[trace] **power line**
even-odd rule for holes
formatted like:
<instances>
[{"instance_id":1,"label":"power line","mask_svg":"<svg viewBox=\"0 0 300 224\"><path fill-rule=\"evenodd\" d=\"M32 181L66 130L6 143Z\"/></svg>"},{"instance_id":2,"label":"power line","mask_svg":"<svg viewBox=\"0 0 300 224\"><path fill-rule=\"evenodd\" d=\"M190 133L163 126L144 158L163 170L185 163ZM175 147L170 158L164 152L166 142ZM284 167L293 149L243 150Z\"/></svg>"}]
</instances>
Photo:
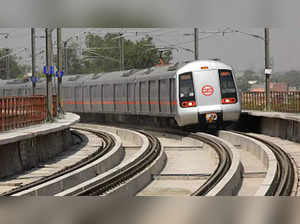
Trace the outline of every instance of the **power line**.
<instances>
[{"instance_id":1,"label":"power line","mask_svg":"<svg viewBox=\"0 0 300 224\"><path fill-rule=\"evenodd\" d=\"M26 49L28 48L24 48L19 51L15 52L12 51L10 54L5 55L1 57L0 56L0 61L2 59L10 56L21 52L24 51L28 50Z\"/></svg>"}]
</instances>

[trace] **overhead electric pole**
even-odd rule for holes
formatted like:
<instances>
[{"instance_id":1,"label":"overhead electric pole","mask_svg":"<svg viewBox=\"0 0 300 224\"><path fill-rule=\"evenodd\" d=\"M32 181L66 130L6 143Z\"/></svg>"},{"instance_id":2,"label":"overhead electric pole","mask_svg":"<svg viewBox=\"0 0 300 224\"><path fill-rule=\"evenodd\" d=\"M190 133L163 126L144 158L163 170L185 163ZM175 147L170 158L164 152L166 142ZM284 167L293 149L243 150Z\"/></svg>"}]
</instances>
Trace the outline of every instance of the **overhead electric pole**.
<instances>
[{"instance_id":1,"label":"overhead electric pole","mask_svg":"<svg viewBox=\"0 0 300 224\"><path fill-rule=\"evenodd\" d=\"M67 53L67 41L64 41L64 47L63 45L64 53L64 70L65 74L68 74L68 68Z\"/></svg>"},{"instance_id":2,"label":"overhead electric pole","mask_svg":"<svg viewBox=\"0 0 300 224\"><path fill-rule=\"evenodd\" d=\"M194 28L194 52L195 58L193 59L198 60L199 58L198 52L199 54L198 50L199 51L198 47L199 49L199 42L198 35L199 37L199 32L198 28Z\"/></svg>"},{"instance_id":3,"label":"overhead electric pole","mask_svg":"<svg viewBox=\"0 0 300 224\"><path fill-rule=\"evenodd\" d=\"M62 104L61 93L62 77L63 73L62 68L62 39L61 28L57 28L57 71L58 79L57 96L57 105L58 111L59 113L63 113Z\"/></svg>"},{"instance_id":4,"label":"overhead electric pole","mask_svg":"<svg viewBox=\"0 0 300 224\"><path fill-rule=\"evenodd\" d=\"M35 28L31 28L31 42L32 58L32 95L35 95L36 80L35 69Z\"/></svg>"},{"instance_id":5,"label":"overhead electric pole","mask_svg":"<svg viewBox=\"0 0 300 224\"><path fill-rule=\"evenodd\" d=\"M46 69L47 67L46 77L47 83L46 81L47 86L46 88L47 100L46 98L47 119L48 121L52 121L53 119L53 112L52 107L53 109L52 101L53 103L52 96L53 98L52 87L52 74L51 74L53 70L52 55L52 31L54 31L50 28L46 28L45 30L46 34Z\"/></svg>"},{"instance_id":6,"label":"overhead electric pole","mask_svg":"<svg viewBox=\"0 0 300 224\"><path fill-rule=\"evenodd\" d=\"M120 34L120 70L123 71L124 69L124 39L122 35L124 34Z\"/></svg>"},{"instance_id":7,"label":"overhead electric pole","mask_svg":"<svg viewBox=\"0 0 300 224\"><path fill-rule=\"evenodd\" d=\"M6 48L5 50L6 52L6 56L7 54L6 59L6 78L7 80L10 79L9 72L11 71L9 71L10 55L9 57L10 52L9 48Z\"/></svg>"},{"instance_id":8,"label":"overhead electric pole","mask_svg":"<svg viewBox=\"0 0 300 224\"><path fill-rule=\"evenodd\" d=\"M264 30L265 34L265 39L264 37L265 43L265 82L266 106L266 110L269 111L270 111L270 77L272 72L270 64L270 48L269 50L270 44L270 37L269 28L265 28Z\"/></svg>"}]
</instances>

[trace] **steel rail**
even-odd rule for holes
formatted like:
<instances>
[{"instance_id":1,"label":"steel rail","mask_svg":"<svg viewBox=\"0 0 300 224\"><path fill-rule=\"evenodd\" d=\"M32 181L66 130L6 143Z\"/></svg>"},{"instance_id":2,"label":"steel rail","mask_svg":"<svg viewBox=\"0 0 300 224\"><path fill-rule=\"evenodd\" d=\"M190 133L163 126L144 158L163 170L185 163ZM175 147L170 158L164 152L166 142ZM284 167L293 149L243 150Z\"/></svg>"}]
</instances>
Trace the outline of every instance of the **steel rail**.
<instances>
[{"instance_id":1,"label":"steel rail","mask_svg":"<svg viewBox=\"0 0 300 224\"><path fill-rule=\"evenodd\" d=\"M114 137L109 134L106 133L101 131L97 131L87 128L78 128L76 127L71 129L75 129L89 132L94 134L100 138L104 141L104 146L100 146L97 151L88 156L80 161L61 170L51 175L30 183L13 189L4 193L0 194L0 196L8 196L13 195L45 183L71 172L81 168L105 155L107 153L115 146L115 142ZM72 131L72 135L74 135L79 138L81 139L81 145L84 140L85 136L83 136L77 132L76 131Z\"/></svg>"},{"instance_id":2,"label":"steel rail","mask_svg":"<svg viewBox=\"0 0 300 224\"><path fill-rule=\"evenodd\" d=\"M193 138L204 142L212 147L216 152L219 158L219 163L217 167L204 184L194 192L190 195L193 196L204 196L216 186L222 179L226 174L231 166L231 162L230 149L228 149L226 145L224 145L222 141L217 142L213 139L182 130L174 129L164 129L148 128L144 128L145 130L162 132Z\"/></svg>"},{"instance_id":3,"label":"steel rail","mask_svg":"<svg viewBox=\"0 0 300 224\"><path fill-rule=\"evenodd\" d=\"M278 162L276 173L276 177L273 181L273 186L268 189L270 190L267 191L265 196L290 196L292 192L295 179L295 173L292 161L291 160L288 155L282 148L275 144L258 137L247 134L240 132L234 132L254 139L261 142L267 146L274 154Z\"/></svg>"},{"instance_id":4,"label":"steel rail","mask_svg":"<svg viewBox=\"0 0 300 224\"><path fill-rule=\"evenodd\" d=\"M226 145L223 144L223 142L216 142L215 139L211 139L206 137L197 135L187 131L175 129L169 129L171 128L166 129L148 128L146 127L142 130L149 131L164 132L166 133L173 134L196 139L204 142L211 146L213 148L214 148L219 158L219 163L217 167L213 173L201 187L191 194L191 196L203 196L205 195L215 187L222 179L225 176L231 165L231 162L230 149L228 149ZM138 127L129 125L126 125L122 127L125 127L131 129L135 129ZM79 192L78 196L83 194L81 194Z\"/></svg>"},{"instance_id":5,"label":"steel rail","mask_svg":"<svg viewBox=\"0 0 300 224\"><path fill-rule=\"evenodd\" d=\"M212 139L194 134L189 134L188 137L191 137L199 140L204 142L212 147L216 152L219 158L219 162L217 167L213 173L203 185L190 195L193 196L204 196L216 186L223 178L227 173L230 168L231 164L231 157L229 152L230 148L229 150L222 142L217 142L213 139Z\"/></svg>"},{"instance_id":6,"label":"steel rail","mask_svg":"<svg viewBox=\"0 0 300 224\"><path fill-rule=\"evenodd\" d=\"M128 180L135 176L147 167L160 155L161 149L161 145L159 140L155 137L142 131L138 131L147 137L149 141L149 146L138 160L135 160L131 162L124 167L115 171L109 178L105 179L99 183L82 191L78 192L75 196L98 196L103 195L108 192L114 189L124 183Z\"/></svg>"}]
</instances>

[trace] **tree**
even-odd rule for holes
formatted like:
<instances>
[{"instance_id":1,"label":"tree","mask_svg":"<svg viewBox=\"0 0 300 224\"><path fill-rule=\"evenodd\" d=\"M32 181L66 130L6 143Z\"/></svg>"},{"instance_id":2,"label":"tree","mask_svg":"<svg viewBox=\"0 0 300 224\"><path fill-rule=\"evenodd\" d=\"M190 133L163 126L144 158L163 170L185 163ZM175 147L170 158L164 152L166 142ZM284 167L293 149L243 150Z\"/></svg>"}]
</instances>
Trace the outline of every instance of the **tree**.
<instances>
[{"instance_id":1,"label":"tree","mask_svg":"<svg viewBox=\"0 0 300 224\"><path fill-rule=\"evenodd\" d=\"M257 83L259 83L263 81L263 77L259 75L257 75L254 71L250 70L246 70L243 75L238 77L237 79L237 83L238 87L241 91L249 91L251 87L251 83L250 85L249 81L257 81Z\"/></svg>"},{"instance_id":2,"label":"tree","mask_svg":"<svg viewBox=\"0 0 300 224\"><path fill-rule=\"evenodd\" d=\"M83 52L85 69L89 73L95 73L106 72L120 69L119 57L120 59L119 38L119 34L113 34L109 33L102 37L91 33L86 36L86 46L89 48Z\"/></svg>"},{"instance_id":3,"label":"tree","mask_svg":"<svg viewBox=\"0 0 300 224\"><path fill-rule=\"evenodd\" d=\"M276 80L278 82L284 82L288 83L289 86L296 87L300 88L300 71L291 70L291 71L286 72L282 74L278 73L273 75L272 80Z\"/></svg>"},{"instance_id":4,"label":"tree","mask_svg":"<svg viewBox=\"0 0 300 224\"><path fill-rule=\"evenodd\" d=\"M83 61L80 56L80 45L73 41L68 45L66 50L64 51L63 52L63 58L62 62L63 66L67 65L67 74L82 74L87 72L84 65ZM54 62L58 61L56 60L57 56L55 54L54 57ZM65 54L65 53L67 54L65 58ZM66 62L68 63L65 63L65 59L66 59Z\"/></svg>"},{"instance_id":5,"label":"tree","mask_svg":"<svg viewBox=\"0 0 300 224\"><path fill-rule=\"evenodd\" d=\"M111 71L119 70L120 66L120 35L108 33L103 37L91 33L86 36L86 46L89 48L83 52L84 58L84 67L85 72L90 73L108 72ZM124 64L125 70L130 69L141 69L151 67L159 63L159 49L156 48L150 36L147 36L138 41L132 41L124 38ZM164 61L168 63L172 58L172 53L169 49L162 54Z\"/></svg>"},{"instance_id":6,"label":"tree","mask_svg":"<svg viewBox=\"0 0 300 224\"><path fill-rule=\"evenodd\" d=\"M10 54L12 53L12 49L0 49L0 78L3 79L9 78L10 79L22 76L26 74L27 71L28 73L28 66L19 64L17 56ZM10 56L5 56L8 55Z\"/></svg>"}]
</instances>

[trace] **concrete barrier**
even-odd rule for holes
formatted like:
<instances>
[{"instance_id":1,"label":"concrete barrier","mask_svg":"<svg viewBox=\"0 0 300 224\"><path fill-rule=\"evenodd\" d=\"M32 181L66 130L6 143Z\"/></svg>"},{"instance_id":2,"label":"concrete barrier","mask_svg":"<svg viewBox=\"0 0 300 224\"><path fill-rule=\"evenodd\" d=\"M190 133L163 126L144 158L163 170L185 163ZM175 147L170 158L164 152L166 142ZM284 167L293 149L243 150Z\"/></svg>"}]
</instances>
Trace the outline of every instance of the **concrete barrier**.
<instances>
[{"instance_id":1,"label":"concrete barrier","mask_svg":"<svg viewBox=\"0 0 300 224\"><path fill-rule=\"evenodd\" d=\"M135 196L138 192L142 190L153 180L153 176L159 174L166 164L167 158L167 157L165 153L162 149L158 157L145 169L141 172L139 173L135 176L128 180L123 184L116 188L112 191L105 194L105 196L109 196L126 197Z\"/></svg>"},{"instance_id":2,"label":"concrete barrier","mask_svg":"<svg viewBox=\"0 0 300 224\"><path fill-rule=\"evenodd\" d=\"M219 138L212 135L201 133L197 133L197 135L204 137L208 137L213 139L217 142L219 142L227 147L228 150L230 154L231 160L231 165L227 173L226 174L218 184L210 191L205 195L208 196L231 196L236 195L240 187L242 179L242 167L239 154L234 146L230 143L229 142Z\"/></svg>"},{"instance_id":3,"label":"concrete barrier","mask_svg":"<svg viewBox=\"0 0 300 224\"><path fill-rule=\"evenodd\" d=\"M4 132L0 134L0 178L8 177L25 171L38 166L38 164L48 161L57 155L57 154L66 150L74 143L69 129L71 125L79 121L80 117L75 114L67 113L62 120L61 118L55 122L36 125Z\"/></svg>"},{"instance_id":4,"label":"concrete barrier","mask_svg":"<svg viewBox=\"0 0 300 224\"><path fill-rule=\"evenodd\" d=\"M239 126L242 127L251 127L252 125L251 131L253 131L271 136L278 137L296 142L300 142L300 116L298 115L285 113L273 112L248 111L247 111L244 111L242 114Z\"/></svg>"},{"instance_id":5,"label":"concrete barrier","mask_svg":"<svg viewBox=\"0 0 300 224\"><path fill-rule=\"evenodd\" d=\"M102 125L97 125L98 129L100 127L101 129L109 132L118 135L122 142L130 142L137 146L142 146L144 143L144 138L141 138L141 135L136 132L121 128L114 127ZM76 125L73 127L82 127L82 125ZM90 123L89 126L91 126Z\"/></svg>"},{"instance_id":6,"label":"concrete barrier","mask_svg":"<svg viewBox=\"0 0 300 224\"><path fill-rule=\"evenodd\" d=\"M54 195L65 190L73 187L81 183L93 178L98 175L104 173L108 170L116 166L120 163L124 156L124 152L120 138L116 135L112 133L107 133L112 135L115 141L115 146L107 153L98 159L91 163L84 166L79 169L73 171L40 185L22 192L18 193L12 196L37 196Z\"/></svg>"},{"instance_id":7,"label":"concrete barrier","mask_svg":"<svg viewBox=\"0 0 300 224\"><path fill-rule=\"evenodd\" d=\"M219 137L220 137L225 140L230 142L235 145L240 145L241 148L249 152L262 162L267 169L266 175L262 184L259 188L255 194L255 196L265 196L268 191L273 189L276 183L274 182L277 170L277 161L275 156L273 152L266 146L262 143L252 138L235 133L226 131L219 131Z\"/></svg>"},{"instance_id":8,"label":"concrete barrier","mask_svg":"<svg viewBox=\"0 0 300 224\"><path fill-rule=\"evenodd\" d=\"M156 160L152 162L150 166L123 184L109 192L105 195L114 196L133 196L145 187L149 183L152 181L152 176L159 173L164 166L166 161L166 155L162 150L160 154ZM100 175L81 184L67 190L56 195L57 196L68 196L73 195L81 191L89 188L94 186L103 181L108 179L117 173L121 169L128 167L130 163L141 158L149 146L149 142L147 138L139 133L130 130L131 134L135 134L141 140L138 140L135 136L134 139L142 143L140 150L136 153L129 159L120 164L114 168ZM124 129L122 133L125 134L124 131L128 131Z\"/></svg>"}]
</instances>

